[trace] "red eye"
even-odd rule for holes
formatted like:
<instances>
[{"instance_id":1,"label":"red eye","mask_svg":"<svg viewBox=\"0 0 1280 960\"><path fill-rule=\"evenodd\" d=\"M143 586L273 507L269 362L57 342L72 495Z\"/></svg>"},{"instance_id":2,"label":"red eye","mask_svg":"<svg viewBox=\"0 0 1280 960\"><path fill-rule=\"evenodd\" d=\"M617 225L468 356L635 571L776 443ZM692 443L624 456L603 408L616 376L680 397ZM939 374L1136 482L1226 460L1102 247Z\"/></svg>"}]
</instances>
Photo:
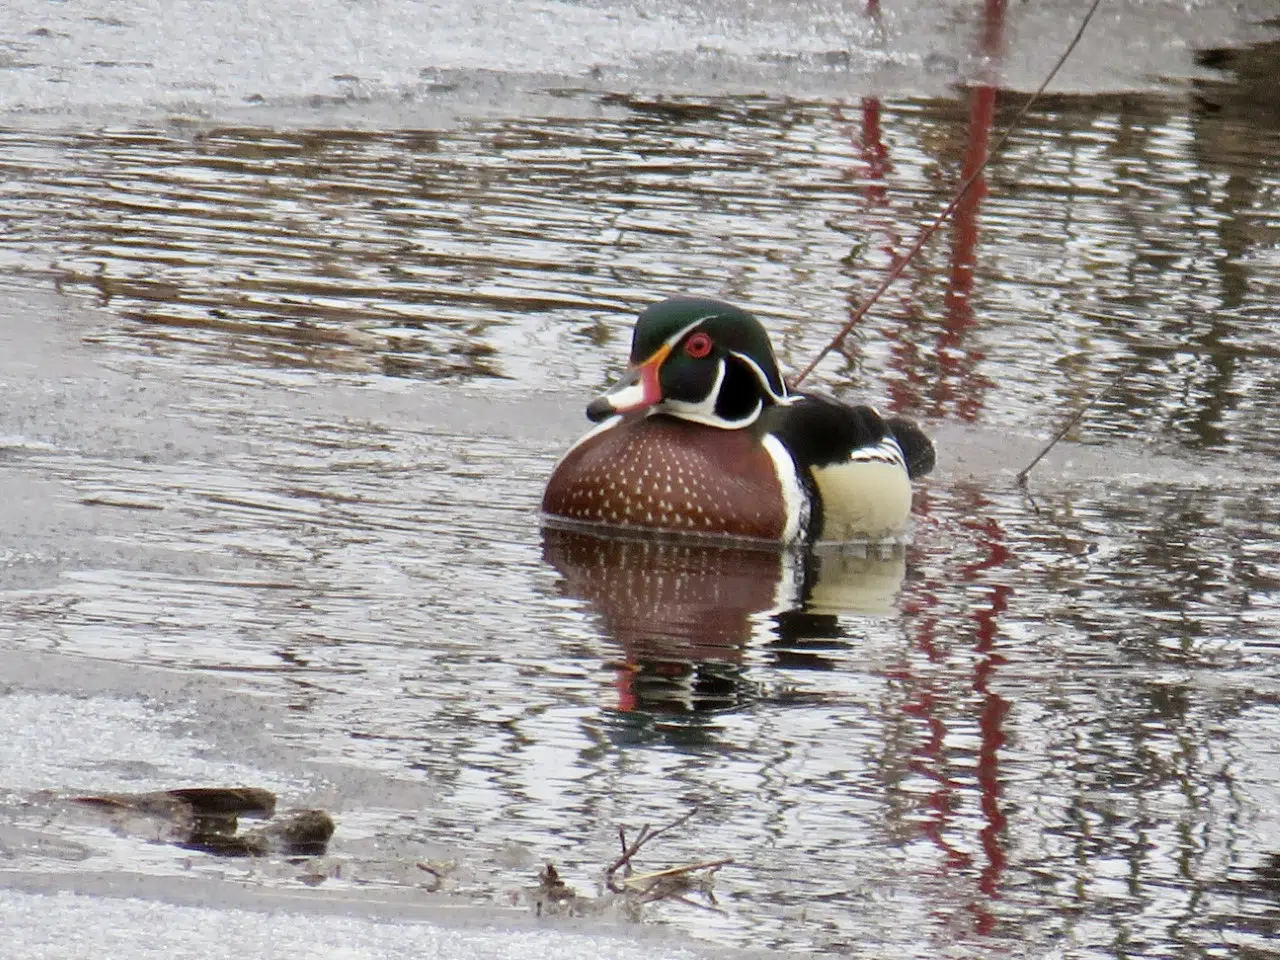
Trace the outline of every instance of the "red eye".
<instances>
[{"instance_id":1,"label":"red eye","mask_svg":"<svg viewBox=\"0 0 1280 960\"><path fill-rule=\"evenodd\" d=\"M684 349L687 355L696 359L704 358L711 352L713 345L711 338L705 333L700 332L692 334L685 342Z\"/></svg>"}]
</instances>

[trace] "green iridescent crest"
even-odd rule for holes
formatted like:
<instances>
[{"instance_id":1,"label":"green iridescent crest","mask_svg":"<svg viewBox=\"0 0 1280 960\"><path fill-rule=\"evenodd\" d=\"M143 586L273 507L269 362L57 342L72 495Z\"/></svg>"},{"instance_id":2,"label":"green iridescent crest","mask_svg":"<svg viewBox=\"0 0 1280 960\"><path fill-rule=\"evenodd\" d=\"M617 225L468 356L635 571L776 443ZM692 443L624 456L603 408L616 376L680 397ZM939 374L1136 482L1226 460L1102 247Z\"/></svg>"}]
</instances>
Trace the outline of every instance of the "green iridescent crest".
<instances>
[{"instance_id":1,"label":"green iridescent crest","mask_svg":"<svg viewBox=\"0 0 1280 960\"><path fill-rule=\"evenodd\" d=\"M646 309L639 317L634 328L630 362L634 365L644 362L666 343L684 331L700 331L710 336L717 351L729 351L751 359L767 379L770 390L776 396L786 395L782 380L766 330L753 315L735 306L709 298L679 297L665 300Z\"/></svg>"}]
</instances>

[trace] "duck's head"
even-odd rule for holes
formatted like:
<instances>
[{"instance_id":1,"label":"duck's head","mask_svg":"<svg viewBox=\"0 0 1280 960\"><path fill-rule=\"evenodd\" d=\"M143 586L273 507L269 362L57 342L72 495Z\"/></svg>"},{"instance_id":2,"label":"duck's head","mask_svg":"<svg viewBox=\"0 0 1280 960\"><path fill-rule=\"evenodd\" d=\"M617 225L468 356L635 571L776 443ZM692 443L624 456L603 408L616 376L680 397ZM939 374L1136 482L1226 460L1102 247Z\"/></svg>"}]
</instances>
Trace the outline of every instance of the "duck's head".
<instances>
[{"instance_id":1,"label":"duck's head","mask_svg":"<svg viewBox=\"0 0 1280 960\"><path fill-rule=\"evenodd\" d=\"M665 300L648 308L639 317L634 328L629 368L616 384L590 403L586 415L597 422L615 414L647 410L726 429L742 428L754 422L766 405L784 401L788 395L766 331L754 316L732 305L706 298L682 297Z\"/></svg>"}]
</instances>

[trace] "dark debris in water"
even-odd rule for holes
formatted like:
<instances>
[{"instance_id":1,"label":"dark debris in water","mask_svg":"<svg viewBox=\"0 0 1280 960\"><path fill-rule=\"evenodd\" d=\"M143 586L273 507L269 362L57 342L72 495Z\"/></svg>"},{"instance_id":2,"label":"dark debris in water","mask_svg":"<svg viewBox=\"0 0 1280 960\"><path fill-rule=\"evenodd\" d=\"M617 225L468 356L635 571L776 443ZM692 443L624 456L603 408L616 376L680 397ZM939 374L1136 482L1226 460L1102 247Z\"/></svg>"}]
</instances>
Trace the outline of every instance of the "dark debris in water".
<instances>
[{"instance_id":1,"label":"dark debris in water","mask_svg":"<svg viewBox=\"0 0 1280 960\"><path fill-rule=\"evenodd\" d=\"M1195 99L1202 109L1212 113L1222 112L1272 125L1280 118L1280 104L1275 95L1280 78L1280 39L1273 38L1243 47L1217 47L1198 50L1195 54L1196 64L1215 74L1196 81L1193 87ZM1280 19L1269 23L1272 28L1280 28Z\"/></svg>"},{"instance_id":2,"label":"dark debris in water","mask_svg":"<svg viewBox=\"0 0 1280 960\"><path fill-rule=\"evenodd\" d=\"M99 809L109 814L117 825L127 828L132 817L163 821L166 827L162 838L178 846L221 856L264 856L274 853L295 857L323 855L336 827L332 818L326 811L313 809L288 811L276 818L276 794L262 788L246 787L199 787L137 793L116 793L73 797L74 803ZM241 832L238 825L240 816L271 820L268 824Z\"/></svg>"}]
</instances>

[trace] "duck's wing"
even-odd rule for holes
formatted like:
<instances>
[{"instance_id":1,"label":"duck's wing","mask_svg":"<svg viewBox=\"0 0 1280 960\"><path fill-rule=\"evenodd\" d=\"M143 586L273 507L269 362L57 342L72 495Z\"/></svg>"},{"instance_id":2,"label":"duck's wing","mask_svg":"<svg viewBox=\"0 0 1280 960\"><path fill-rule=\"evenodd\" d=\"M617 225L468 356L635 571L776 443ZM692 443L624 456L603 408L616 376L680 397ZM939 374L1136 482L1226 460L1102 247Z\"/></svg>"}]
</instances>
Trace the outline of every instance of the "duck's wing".
<instances>
[{"instance_id":1,"label":"duck's wing","mask_svg":"<svg viewBox=\"0 0 1280 960\"><path fill-rule=\"evenodd\" d=\"M797 477L818 509L813 513L809 533L813 540L847 541L891 537L900 533L911 511L912 495L907 457L888 422L871 406L847 405L826 397L806 394L790 396L787 401L767 409L762 426L786 448L797 470Z\"/></svg>"},{"instance_id":2,"label":"duck's wing","mask_svg":"<svg viewBox=\"0 0 1280 960\"><path fill-rule=\"evenodd\" d=\"M933 442L913 420L898 416L884 418L872 407L865 405L849 405L818 394L791 395L790 402L770 408L764 422L765 429L779 437L799 464L818 467L850 461L899 460L913 480L933 471L936 458Z\"/></svg>"}]
</instances>

